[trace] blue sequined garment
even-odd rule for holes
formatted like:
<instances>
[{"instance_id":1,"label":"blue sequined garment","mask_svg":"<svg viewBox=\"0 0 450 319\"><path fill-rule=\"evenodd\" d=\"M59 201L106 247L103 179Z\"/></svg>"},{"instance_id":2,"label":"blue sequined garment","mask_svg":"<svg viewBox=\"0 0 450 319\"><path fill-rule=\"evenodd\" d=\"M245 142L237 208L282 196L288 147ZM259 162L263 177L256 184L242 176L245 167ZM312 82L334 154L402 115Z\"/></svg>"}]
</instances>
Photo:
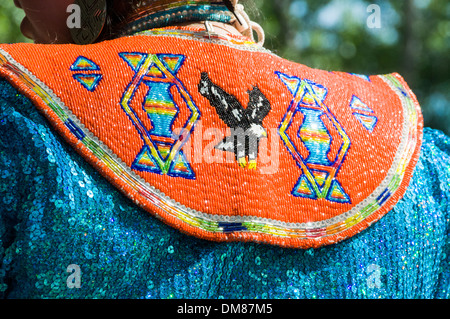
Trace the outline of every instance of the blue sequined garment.
<instances>
[{"instance_id":1,"label":"blue sequined garment","mask_svg":"<svg viewBox=\"0 0 450 319\"><path fill-rule=\"evenodd\" d=\"M390 213L362 233L338 244L314 250L298 250L248 243L213 243L189 237L167 226L137 207L108 183L54 132L28 99L21 95L4 80L0 80L0 219L1 246L0 295L4 298L447 298L450 294L449 236L450 200L450 138L435 130L425 129L422 151L413 179L405 196ZM79 266L79 288L73 285L71 271Z\"/></svg>"}]
</instances>

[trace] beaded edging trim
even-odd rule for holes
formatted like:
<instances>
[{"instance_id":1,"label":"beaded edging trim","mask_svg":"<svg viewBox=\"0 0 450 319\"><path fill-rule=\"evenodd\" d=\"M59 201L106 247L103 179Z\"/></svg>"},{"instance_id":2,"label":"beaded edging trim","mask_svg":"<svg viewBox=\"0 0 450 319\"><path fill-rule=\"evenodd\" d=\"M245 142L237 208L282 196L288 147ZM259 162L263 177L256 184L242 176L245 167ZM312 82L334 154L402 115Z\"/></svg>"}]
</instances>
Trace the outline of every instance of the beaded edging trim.
<instances>
[{"instance_id":1,"label":"beaded edging trim","mask_svg":"<svg viewBox=\"0 0 450 319\"><path fill-rule=\"evenodd\" d=\"M133 36L165 37L182 39L187 40L193 40L201 42L227 46L238 50L256 52L261 52L278 56L271 51L260 46L254 42L244 37L237 37L222 35L215 33L209 33L205 31L196 31L176 29L154 29L152 30L144 31L135 33Z\"/></svg>"},{"instance_id":2,"label":"beaded edging trim","mask_svg":"<svg viewBox=\"0 0 450 319\"><path fill-rule=\"evenodd\" d=\"M341 234L362 222L379 210L394 194L400 187L408 166L421 140L420 133L417 129L420 123L419 107L410 90L406 90L396 75L385 75L379 76L398 96L403 106L404 116L401 138L394 160L385 179L370 196L347 212L328 220L305 223L290 223L259 217L228 216L212 215L190 209L170 198L141 178L81 123L71 111L49 87L33 75L30 71L20 64L5 50L0 49L0 65L9 75L13 75L11 82L25 84L28 93L37 98L47 107L44 111L60 129L69 133L72 137L70 142L88 153L88 157L99 165L101 169L109 170L112 174L135 193L144 198L163 212L173 218L203 232L215 234L223 234L228 232L236 232L231 240L249 240L261 242L272 243L270 239L252 237L258 234L266 235L272 238L279 238L273 242L278 245L290 247L302 247L301 242L322 239L325 243L328 237ZM310 242L307 247L322 246ZM298 243L293 245L289 240L294 240ZM341 241L348 235L342 235ZM198 237L205 237L201 233ZM330 240L330 244L336 242Z\"/></svg>"}]
</instances>

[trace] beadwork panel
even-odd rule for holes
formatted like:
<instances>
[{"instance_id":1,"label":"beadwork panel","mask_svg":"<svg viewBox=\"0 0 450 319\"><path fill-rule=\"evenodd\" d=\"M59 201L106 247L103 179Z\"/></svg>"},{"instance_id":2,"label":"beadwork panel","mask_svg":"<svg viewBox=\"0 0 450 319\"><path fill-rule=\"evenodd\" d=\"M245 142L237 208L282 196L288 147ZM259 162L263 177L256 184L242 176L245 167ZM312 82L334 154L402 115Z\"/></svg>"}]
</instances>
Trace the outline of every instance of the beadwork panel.
<instances>
[{"instance_id":1,"label":"beadwork panel","mask_svg":"<svg viewBox=\"0 0 450 319\"><path fill-rule=\"evenodd\" d=\"M233 39L211 39L205 34L192 39L189 32L164 30L111 41L81 48L69 45L60 48L61 54L54 56L52 46L14 45L1 47L0 58L1 73L33 101L70 143L111 182L137 203L170 225L199 238L224 241L254 241L292 247L309 248L335 243L356 234L378 220L396 204L406 190L419 154L421 140L422 120L417 100L399 75L368 76L316 70L284 60L251 44ZM263 145L270 145L275 156L273 162L263 162ZM214 128L222 136L216 140L201 135ZM204 149L215 149L214 160L204 159ZM252 72L240 71L244 65Z\"/></svg>"}]
</instances>

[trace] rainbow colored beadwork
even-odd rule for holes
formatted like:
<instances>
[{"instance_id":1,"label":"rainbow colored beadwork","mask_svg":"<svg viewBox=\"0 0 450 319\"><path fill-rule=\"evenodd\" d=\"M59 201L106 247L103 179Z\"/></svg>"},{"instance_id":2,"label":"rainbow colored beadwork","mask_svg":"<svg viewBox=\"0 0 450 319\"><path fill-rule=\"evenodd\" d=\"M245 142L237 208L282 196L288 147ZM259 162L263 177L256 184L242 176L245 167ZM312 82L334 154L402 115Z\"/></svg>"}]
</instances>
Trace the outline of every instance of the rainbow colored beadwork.
<instances>
[{"instance_id":1,"label":"rainbow colored beadwork","mask_svg":"<svg viewBox=\"0 0 450 319\"><path fill-rule=\"evenodd\" d=\"M115 186L149 212L175 228L200 238L219 241L252 241L296 248L320 247L338 242L359 233L380 219L396 204L406 190L419 155L422 130L422 118L417 101L400 76L395 74L365 78L352 74L315 70L286 61L244 40L232 37L206 38L206 34L187 30L156 30L150 32L84 47L82 53L74 46L62 46L57 64L43 67L28 56L40 56L41 60L52 54L52 47L36 49L33 45L1 46L0 51L0 73L33 101L74 148ZM228 132L233 125L250 129L243 146L239 146L239 134ZM101 81L94 86L95 80L73 76L75 72L88 76L101 75ZM234 150L230 136L238 137L234 149L236 160L226 159ZM203 83L206 73L211 84L209 96ZM244 62L253 72L237 72ZM211 148L215 148L215 161L206 156ZM264 161L262 157L272 153L272 160ZM213 132L219 139L210 141ZM258 149L250 150L250 145L256 145Z\"/></svg>"}]
</instances>

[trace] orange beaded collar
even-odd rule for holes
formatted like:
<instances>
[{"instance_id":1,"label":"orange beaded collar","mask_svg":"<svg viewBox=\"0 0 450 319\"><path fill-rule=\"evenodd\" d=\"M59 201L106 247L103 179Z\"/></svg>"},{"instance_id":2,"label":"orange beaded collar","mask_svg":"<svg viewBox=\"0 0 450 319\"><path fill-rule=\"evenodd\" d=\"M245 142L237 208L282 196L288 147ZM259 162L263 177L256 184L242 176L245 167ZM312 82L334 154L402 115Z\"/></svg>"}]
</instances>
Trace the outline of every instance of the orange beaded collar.
<instances>
[{"instance_id":1,"label":"orange beaded collar","mask_svg":"<svg viewBox=\"0 0 450 319\"><path fill-rule=\"evenodd\" d=\"M318 247L335 243L359 233L390 211L403 195L410 181L420 151L423 121L417 99L398 74L367 76L318 70L284 60L243 38L218 36L205 32L165 29L86 46L17 44L0 46L0 74L31 100L53 125L59 134L124 194L157 218L187 234L214 241L251 241L296 248Z\"/></svg>"}]
</instances>

